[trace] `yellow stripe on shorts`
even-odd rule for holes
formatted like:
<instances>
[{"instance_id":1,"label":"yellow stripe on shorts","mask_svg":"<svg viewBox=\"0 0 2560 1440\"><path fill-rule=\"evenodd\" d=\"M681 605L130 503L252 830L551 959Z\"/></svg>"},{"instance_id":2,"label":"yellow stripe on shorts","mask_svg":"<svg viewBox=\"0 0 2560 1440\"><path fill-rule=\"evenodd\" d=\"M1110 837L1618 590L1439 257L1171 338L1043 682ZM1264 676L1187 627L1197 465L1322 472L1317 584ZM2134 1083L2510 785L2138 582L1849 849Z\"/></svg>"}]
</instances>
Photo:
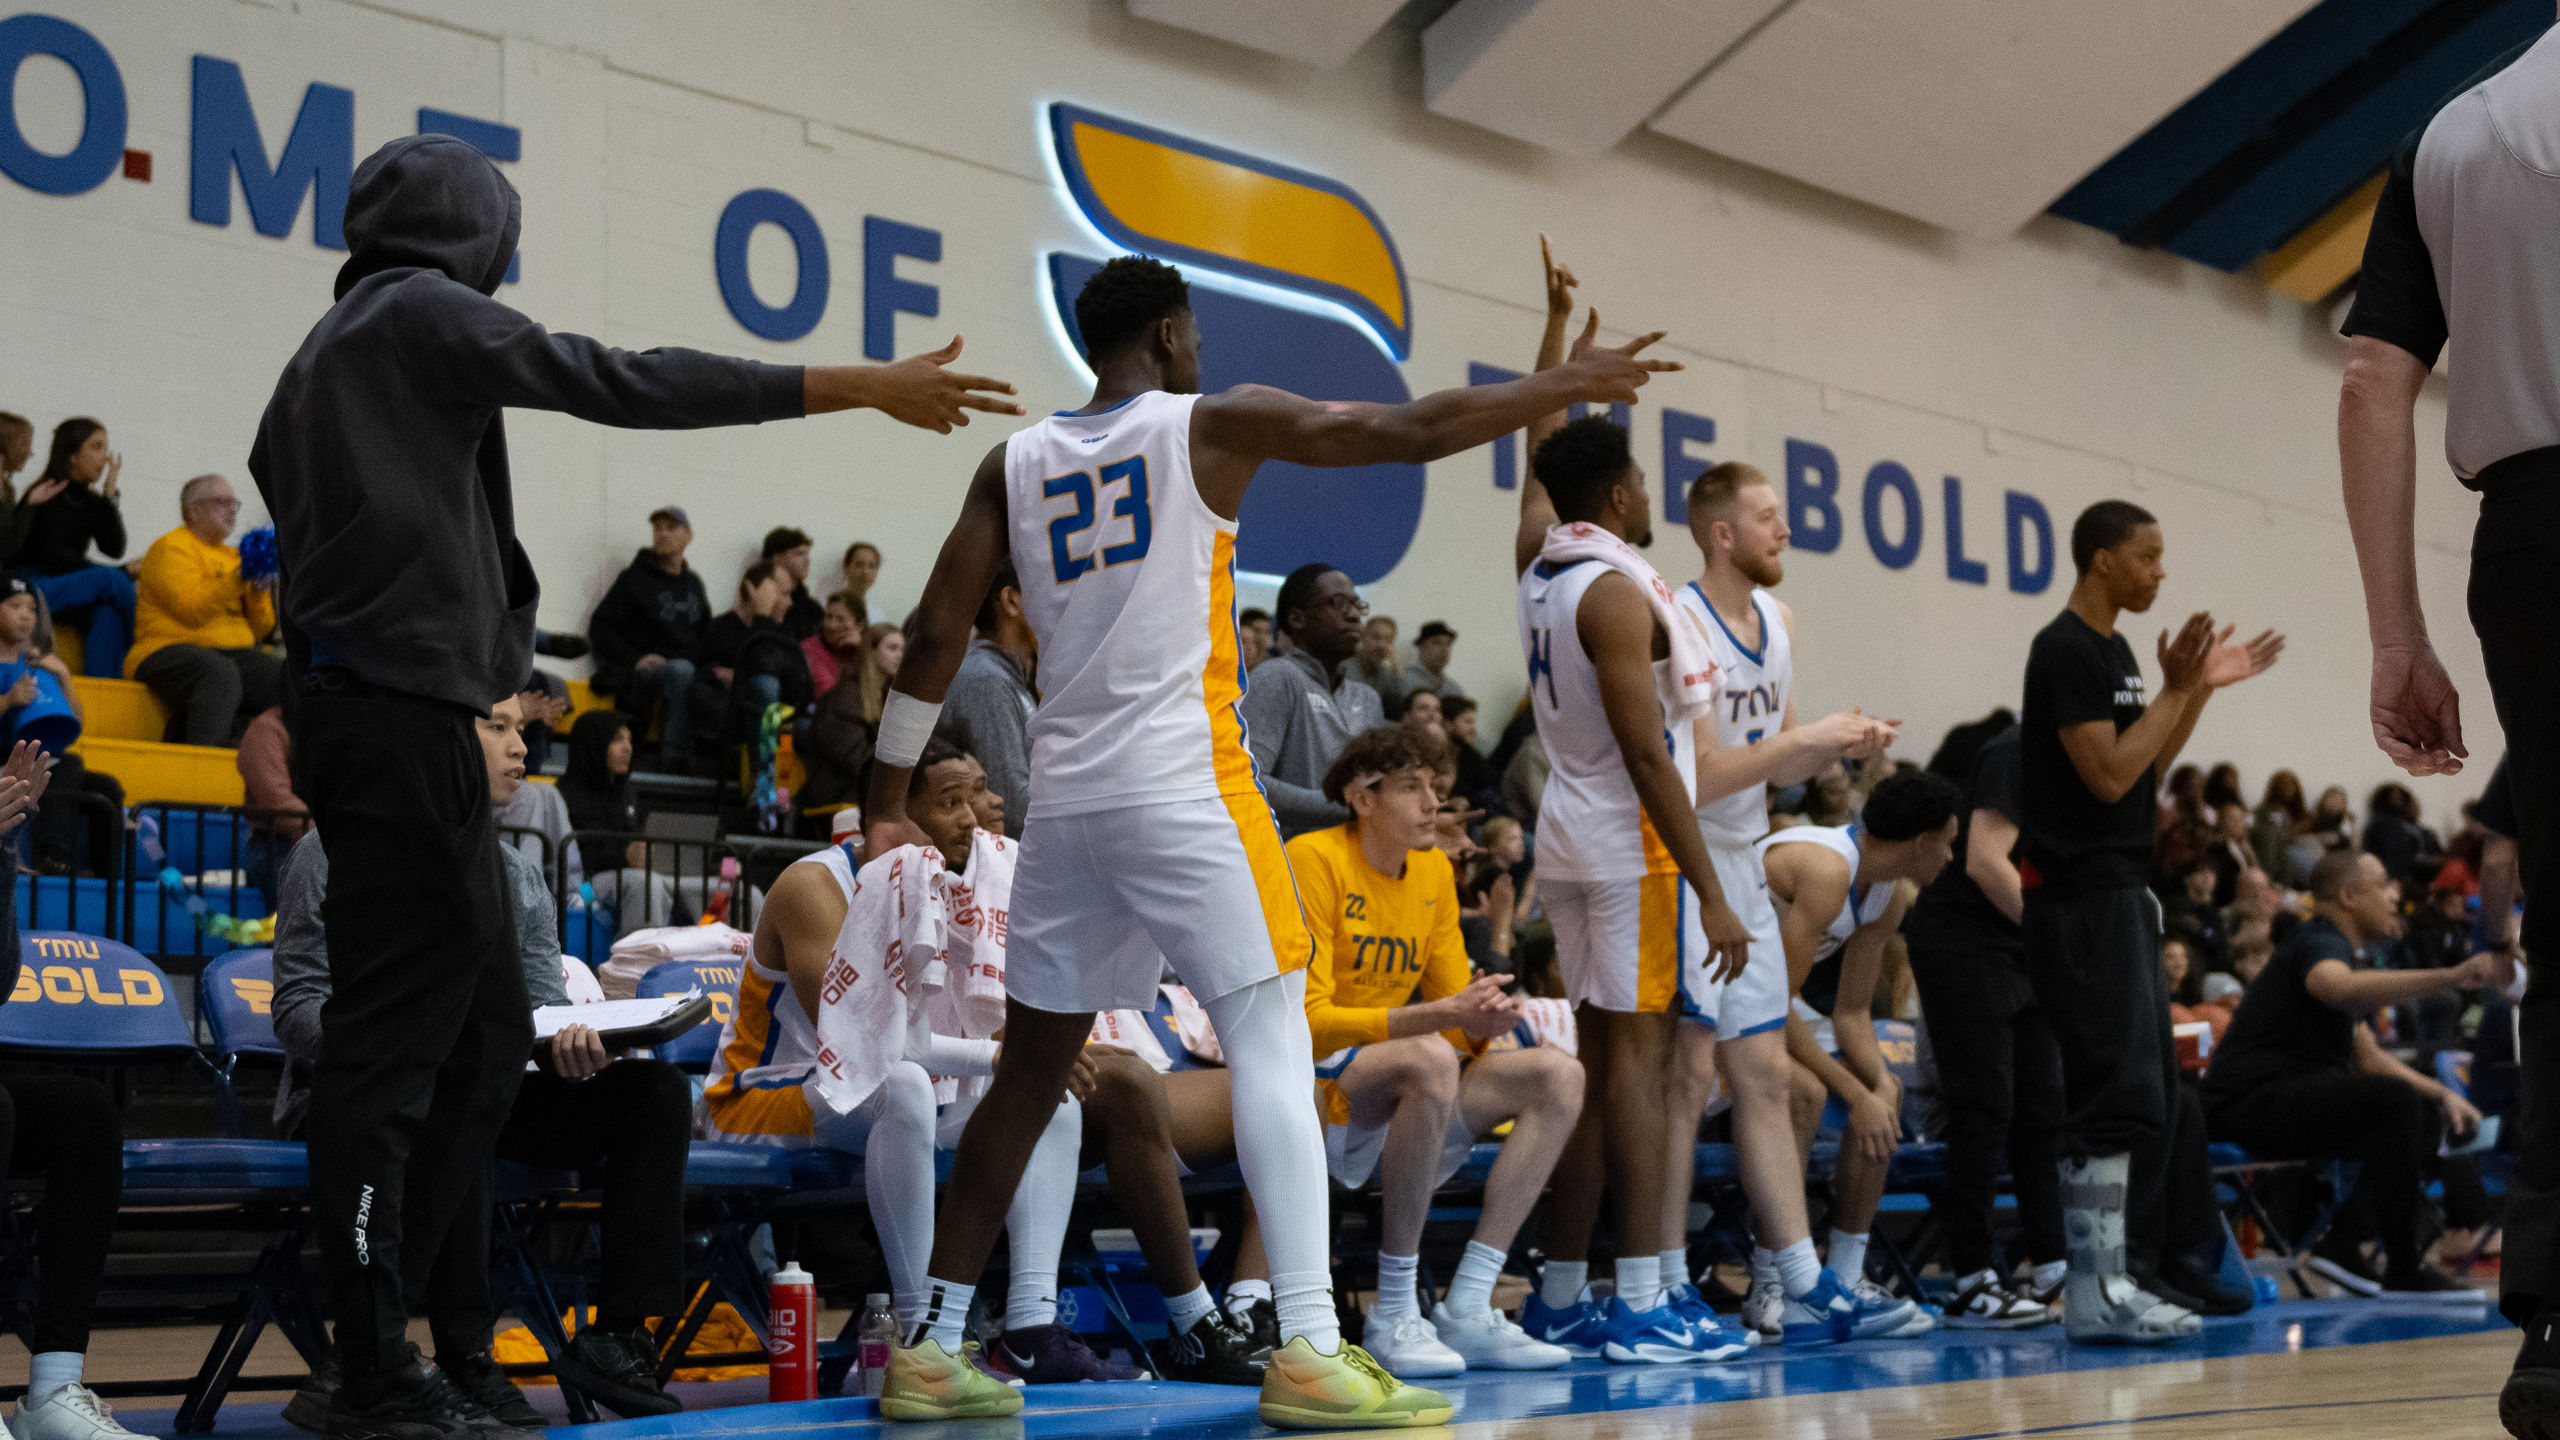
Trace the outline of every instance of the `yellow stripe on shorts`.
<instances>
[{"instance_id":1,"label":"yellow stripe on shorts","mask_svg":"<svg viewBox=\"0 0 2560 1440\"><path fill-rule=\"evenodd\" d=\"M1643 1013L1663 1013L1674 1008L1678 987L1679 943L1678 909L1680 877L1676 874L1650 874L1641 879L1639 923L1637 1009Z\"/></svg>"}]
</instances>

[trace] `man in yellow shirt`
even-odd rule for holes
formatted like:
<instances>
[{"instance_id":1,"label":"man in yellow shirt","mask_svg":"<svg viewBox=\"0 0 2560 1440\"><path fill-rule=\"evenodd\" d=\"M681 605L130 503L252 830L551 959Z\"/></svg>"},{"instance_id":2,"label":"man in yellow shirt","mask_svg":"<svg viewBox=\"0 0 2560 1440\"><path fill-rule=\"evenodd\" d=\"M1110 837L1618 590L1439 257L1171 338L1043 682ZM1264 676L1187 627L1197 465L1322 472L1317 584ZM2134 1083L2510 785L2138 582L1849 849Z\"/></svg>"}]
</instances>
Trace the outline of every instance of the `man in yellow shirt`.
<instances>
[{"instance_id":1,"label":"man in yellow shirt","mask_svg":"<svg viewBox=\"0 0 2560 1440\"><path fill-rule=\"evenodd\" d=\"M227 478L208 474L191 479L181 491L182 525L157 539L144 556L137 584L136 632L125 662L125 678L143 681L166 706L182 715L184 744L229 747L249 722L280 701L282 670L280 658L255 648L276 622L270 584L244 581L239 551L227 543L241 504Z\"/></svg>"},{"instance_id":2,"label":"man in yellow shirt","mask_svg":"<svg viewBox=\"0 0 2560 1440\"><path fill-rule=\"evenodd\" d=\"M1326 1124L1328 1165L1335 1181L1355 1189L1382 1167L1384 1198L1377 1299L1364 1345L1398 1377L1456 1374L1468 1368L1545 1369L1565 1364L1571 1352L1531 1339L1489 1304L1507 1252L1573 1131L1582 1101L1582 1067L1560 1049L1526 1048L1482 1055L1484 1044L1520 1025L1520 1004L1501 989L1511 976L1474 976L1461 937L1454 869L1436 845L1439 802L1434 776L1440 742L1399 726L1354 736L1323 781L1324 797L1351 810L1349 823L1291 839L1286 850L1315 941L1305 990ZM1461 1166L1475 1140L1508 1120L1514 1125L1487 1183L1483 1212L1446 1300L1425 1320L1415 1290L1419 1245L1433 1191Z\"/></svg>"}]
</instances>

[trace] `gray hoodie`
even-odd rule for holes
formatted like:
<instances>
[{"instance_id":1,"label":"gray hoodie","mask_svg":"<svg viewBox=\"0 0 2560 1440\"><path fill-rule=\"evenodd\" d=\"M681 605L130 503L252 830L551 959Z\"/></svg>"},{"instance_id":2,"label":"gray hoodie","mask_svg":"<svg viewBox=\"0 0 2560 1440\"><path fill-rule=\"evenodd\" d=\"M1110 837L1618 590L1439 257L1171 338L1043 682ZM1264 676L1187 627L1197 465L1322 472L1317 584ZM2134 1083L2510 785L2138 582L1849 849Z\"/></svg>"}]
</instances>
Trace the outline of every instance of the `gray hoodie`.
<instances>
[{"instance_id":1,"label":"gray hoodie","mask_svg":"<svg viewBox=\"0 0 2560 1440\"><path fill-rule=\"evenodd\" d=\"M1321 787L1325 774L1352 736L1385 723L1378 693L1360 680L1344 678L1338 690L1328 690L1322 666L1303 650L1270 657L1252 671L1241 708L1256 766L1284 839L1344 822L1348 811L1324 798Z\"/></svg>"},{"instance_id":2,"label":"gray hoodie","mask_svg":"<svg viewBox=\"0 0 2560 1440\"><path fill-rule=\"evenodd\" d=\"M520 202L511 184L478 149L447 135L396 139L364 161L353 176L344 223L351 254L336 278L336 301L283 370L252 447L248 465L275 523L282 574L278 605L293 670L334 663L377 685L454 702L483 714L528 674L538 583L515 532L503 408L549 409L624 428L690 428L801 416L803 370L673 348L628 353L578 335L555 334L492 298L516 250Z\"/></svg>"}]
</instances>

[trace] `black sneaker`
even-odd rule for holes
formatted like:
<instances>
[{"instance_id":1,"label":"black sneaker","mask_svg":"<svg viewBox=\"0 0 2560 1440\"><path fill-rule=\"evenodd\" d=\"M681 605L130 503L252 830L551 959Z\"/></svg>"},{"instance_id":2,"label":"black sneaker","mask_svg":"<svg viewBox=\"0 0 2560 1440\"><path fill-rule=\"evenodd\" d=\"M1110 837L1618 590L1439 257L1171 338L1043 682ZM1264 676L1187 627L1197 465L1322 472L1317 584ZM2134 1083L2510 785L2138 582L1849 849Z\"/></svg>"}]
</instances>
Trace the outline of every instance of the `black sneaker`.
<instances>
[{"instance_id":1,"label":"black sneaker","mask_svg":"<svg viewBox=\"0 0 2560 1440\"><path fill-rule=\"evenodd\" d=\"M619 1332L592 1326L579 1331L555 1362L556 1376L624 1419L677 1413L683 1409L680 1400L666 1394L655 1374L656 1342L644 1324Z\"/></svg>"},{"instance_id":2,"label":"black sneaker","mask_svg":"<svg viewBox=\"0 0 2560 1440\"><path fill-rule=\"evenodd\" d=\"M2560 1440L2560 1311L2545 1309L2525 1327L2525 1338L2512 1372L2500 1395L2499 1409L2501 1422L2516 1440Z\"/></svg>"},{"instance_id":3,"label":"black sneaker","mask_svg":"<svg viewBox=\"0 0 2560 1440\"><path fill-rule=\"evenodd\" d=\"M2194 1301L2177 1301L2200 1314L2219 1316L2235 1316L2249 1313L2255 1306L2255 1292L2244 1285L2232 1285L2217 1268L2208 1268L2199 1260L2181 1254L2164 1261L2157 1278Z\"/></svg>"},{"instance_id":4,"label":"black sneaker","mask_svg":"<svg viewBox=\"0 0 2560 1440\"><path fill-rule=\"evenodd\" d=\"M1236 1386L1261 1386L1266 1366L1250 1357L1260 1345L1253 1331L1226 1310L1215 1308L1186 1332L1149 1342L1148 1356L1162 1380ZM1276 1312L1272 1323L1276 1332Z\"/></svg>"},{"instance_id":5,"label":"black sneaker","mask_svg":"<svg viewBox=\"0 0 2560 1440\"><path fill-rule=\"evenodd\" d=\"M2451 1305L2487 1304L2490 1298L2486 1291L2465 1285L2445 1275L2431 1266L2420 1264L2408 1271L2387 1273L2382 1283L2381 1298L2412 1300Z\"/></svg>"},{"instance_id":6,"label":"black sneaker","mask_svg":"<svg viewBox=\"0 0 2560 1440\"><path fill-rule=\"evenodd\" d=\"M313 1369L310 1375L283 1408L282 1419L308 1434L324 1437L329 1434L329 1421L334 1397L341 1383L341 1373L336 1359L327 1359Z\"/></svg>"},{"instance_id":7,"label":"black sneaker","mask_svg":"<svg viewBox=\"0 0 2560 1440\"><path fill-rule=\"evenodd\" d=\"M1140 1375L1135 1368L1118 1364L1095 1353L1071 1328L1054 1323L1005 1331L985 1353L1004 1370L1027 1385L1092 1382L1135 1379Z\"/></svg>"},{"instance_id":8,"label":"black sneaker","mask_svg":"<svg viewBox=\"0 0 2560 1440\"><path fill-rule=\"evenodd\" d=\"M474 1428L486 1436L493 1428L518 1432L538 1432L546 1428L549 1420L528 1402L527 1398L486 1351L443 1365L449 1381L471 1401L477 1413L473 1414Z\"/></svg>"},{"instance_id":9,"label":"black sneaker","mask_svg":"<svg viewBox=\"0 0 2560 1440\"><path fill-rule=\"evenodd\" d=\"M325 1433L332 1440L478 1440L467 1411L468 1401L435 1366L422 1358L414 1358L401 1369L355 1382L341 1382L333 1394Z\"/></svg>"},{"instance_id":10,"label":"black sneaker","mask_svg":"<svg viewBox=\"0 0 2560 1440\"><path fill-rule=\"evenodd\" d=\"M1226 1318L1248 1333L1251 1342L1245 1357L1253 1364L1264 1366L1281 1343L1275 1302L1266 1298L1251 1301L1240 1317L1232 1308L1224 1311Z\"/></svg>"},{"instance_id":11,"label":"black sneaker","mask_svg":"<svg viewBox=\"0 0 2560 1440\"><path fill-rule=\"evenodd\" d=\"M2357 1295L2371 1298L2382 1292L2383 1280L2359 1245L2324 1240L2304 1264L2309 1270Z\"/></svg>"}]
</instances>

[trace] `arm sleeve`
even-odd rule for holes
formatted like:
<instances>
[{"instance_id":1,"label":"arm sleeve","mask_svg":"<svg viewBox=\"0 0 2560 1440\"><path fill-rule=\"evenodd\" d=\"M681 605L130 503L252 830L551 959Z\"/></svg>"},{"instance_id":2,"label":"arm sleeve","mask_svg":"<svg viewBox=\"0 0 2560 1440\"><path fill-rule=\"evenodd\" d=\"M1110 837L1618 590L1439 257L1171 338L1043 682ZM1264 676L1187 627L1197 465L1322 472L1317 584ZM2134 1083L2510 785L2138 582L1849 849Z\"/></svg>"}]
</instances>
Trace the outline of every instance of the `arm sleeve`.
<instances>
[{"instance_id":1,"label":"arm sleeve","mask_svg":"<svg viewBox=\"0 0 2560 1440\"><path fill-rule=\"evenodd\" d=\"M4 536L0 534L0 563L15 562L26 542L33 525L36 507L22 499L10 509Z\"/></svg>"},{"instance_id":2,"label":"arm sleeve","mask_svg":"<svg viewBox=\"0 0 2560 1440\"><path fill-rule=\"evenodd\" d=\"M288 856L278 898L277 924L272 952L273 987L271 1017L278 1039L293 1060L316 1065L321 1049L320 1011L332 992L320 907L326 884L326 858L315 832L300 842Z\"/></svg>"},{"instance_id":3,"label":"arm sleeve","mask_svg":"<svg viewBox=\"0 0 2560 1440\"><path fill-rule=\"evenodd\" d=\"M557 913L540 869L513 845L501 846L502 863L507 873L520 957L530 1003L533 1009L571 1004L562 969Z\"/></svg>"},{"instance_id":4,"label":"arm sleeve","mask_svg":"<svg viewBox=\"0 0 2560 1440\"><path fill-rule=\"evenodd\" d=\"M927 1029L920 1024L910 1024L903 1058L917 1064L931 1076L986 1076L994 1073L998 1041L950 1037Z\"/></svg>"},{"instance_id":5,"label":"arm sleeve","mask_svg":"<svg viewBox=\"0 0 2560 1440\"><path fill-rule=\"evenodd\" d=\"M92 540L99 552L111 558L121 559L127 547L127 532L116 500L91 492L91 508Z\"/></svg>"},{"instance_id":6,"label":"arm sleeve","mask_svg":"<svg viewBox=\"0 0 2560 1440\"><path fill-rule=\"evenodd\" d=\"M626 428L687 429L799 417L805 413L803 370L671 346L636 352L611 347L585 336L553 333L511 308L441 275L423 274L403 283L404 299L430 349L439 378L462 403L479 407L554 410L596 423Z\"/></svg>"},{"instance_id":7,"label":"arm sleeve","mask_svg":"<svg viewBox=\"0 0 2560 1440\"><path fill-rule=\"evenodd\" d=\"M2021 747L2013 741L1988 748L1977 774L1971 808L1994 810L2016 824L2023 824L2023 805L2021 789Z\"/></svg>"},{"instance_id":8,"label":"arm sleeve","mask_svg":"<svg viewBox=\"0 0 2560 1440\"><path fill-rule=\"evenodd\" d=\"M1303 908L1311 923L1312 950L1307 970L1305 1001L1314 1052L1318 1058L1355 1046L1389 1039L1387 1008L1338 1006L1334 1001L1335 968L1341 957L1342 939L1339 929L1341 897L1337 874L1321 850L1313 845L1294 843L1287 847Z\"/></svg>"},{"instance_id":9,"label":"arm sleeve","mask_svg":"<svg viewBox=\"0 0 2560 1440\"><path fill-rule=\"evenodd\" d=\"M2432 259L2419 225L2414 196L2414 165L2424 125L2395 150L2368 236L2354 302L2341 329L2345 335L2368 335L2400 347L2432 369L2447 341L2448 327Z\"/></svg>"}]
</instances>

